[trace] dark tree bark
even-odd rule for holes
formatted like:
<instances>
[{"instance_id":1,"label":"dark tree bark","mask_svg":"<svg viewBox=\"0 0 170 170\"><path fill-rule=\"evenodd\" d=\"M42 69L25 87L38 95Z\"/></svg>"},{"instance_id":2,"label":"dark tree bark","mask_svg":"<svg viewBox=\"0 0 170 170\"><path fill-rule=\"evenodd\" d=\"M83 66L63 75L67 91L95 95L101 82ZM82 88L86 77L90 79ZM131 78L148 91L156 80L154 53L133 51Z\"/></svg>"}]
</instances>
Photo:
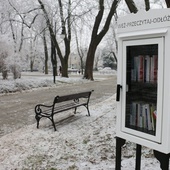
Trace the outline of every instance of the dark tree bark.
<instances>
[{"instance_id":1,"label":"dark tree bark","mask_svg":"<svg viewBox=\"0 0 170 170\"><path fill-rule=\"evenodd\" d=\"M68 61L70 53L70 49L71 35L71 23L70 19L71 15L71 0L68 0L68 9L67 14L68 12L67 23L67 30L68 30L66 34L66 21L64 19L63 10L62 1L60 0L58 0L60 9L60 15L62 27L62 34L64 34L64 39L65 49L65 53L64 58L61 59L59 55L59 57L61 62L62 68L62 76L64 77L68 77Z\"/></svg>"},{"instance_id":2,"label":"dark tree bark","mask_svg":"<svg viewBox=\"0 0 170 170\"><path fill-rule=\"evenodd\" d=\"M149 0L145 0L145 8L147 12L150 8L150 4Z\"/></svg>"},{"instance_id":3,"label":"dark tree bark","mask_svg":"<svg viewBox=\"0 0 170 170\"><path fill-rule=\"evenodd\" d=\"M170 8L170 0L165 0L167 7L168 8Z\"/></svg>"},{"instance_id":4,"label":"dark tree bark","mask_svg":"<svg viewBox=\"0 0 170 170\"><path fill-rule=\"evenodd\" d=\"M53 42L51 38L51 60L53 68L53 76L57 76L58 75L57 68L57 56L55 47ZM55 29L54 27L55 33L56 36L56 22L55 25Z\"/></svg>"},{"instance_id":5,"label":"dark tree bark","mask_svg":"<svg viewBox=\"0 0 170 170\"><path fill-rule=\"evenodd\" d=\"M53 74L55 72L56 77L58 75L57 68L57 58L55 46L54 45L52 41L51 44L51 60L53 68Z\"/></svg>"},{"instance_id":6,"label":"dark tree bark","mask_svg":"<svg viewBox=\"0 0 170 170\"><path fill-rule=\"evenodd\" d=\"M137 13L138 11L137 7L136 6L134 1L132 0L125 0L126 3L131 13Z\"/></svg>"},{"instance_id":7,"label":"dark tree bark","mask_svg":"<svg viewBox=\"0 0 170 170\"><path fill-rule=\"evenodd\" d=\"M44 47L45 61L45 74L48 74L48 51L46 39L45 30L43 32L43 41Z\"/></svg>"},{"instance_id":8,"label":"dark tree bark","mask_svg":"<svg viewBox=\"0 0 170 170\"><path fill-rule=\"evenodd\" d=\"M112 4L111 8L108 15L104 26L102 30L98 33L99 27L101 23L104 11L104 0L99 0L99 11L96 17L93 29L92 34L90 45L88 50L86 62L85 69L84 78L91 80L93 80L93 69L95 53L98 45L107 32L109 28L111 20L116 11L118 5L120 1L121 0L114 0Z\"/></svg>"},{"instance_id":9,"label":"dark tree bark","mask_svg":"<svg viewBox=\"0 0 170 170\"><path fill-rule=\"evenodd\" d=\"M30 63L30 68L31 72L33 72L34 60L31 60Z\"/></svg>"}]
</instances>

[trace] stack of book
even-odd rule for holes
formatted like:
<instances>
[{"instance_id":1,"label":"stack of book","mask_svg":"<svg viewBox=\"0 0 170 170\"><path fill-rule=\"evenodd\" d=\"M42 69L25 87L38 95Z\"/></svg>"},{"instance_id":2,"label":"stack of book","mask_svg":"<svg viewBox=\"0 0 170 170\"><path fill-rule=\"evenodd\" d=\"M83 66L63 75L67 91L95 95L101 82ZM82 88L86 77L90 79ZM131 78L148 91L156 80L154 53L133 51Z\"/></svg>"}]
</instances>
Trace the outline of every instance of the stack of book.
<instances>
[{"instance_id":1,"label":"stack of book","mask_svg":"<svg viewBox=\"0 0 170 170\"><path fill-rule=\"evenodd\" d=\"M151 104L139 102L132 102L131 106L130 107L130 125L138 128L144 128L146 130L151 131L155 131L156 125L156 117L157 115L156 106L155 104Z\"/></svg>"},{"instance_id":2,"label":"stack of book","mask_svg":"<svg viewBox=\"0 0 170 170\"><path fill-rule=\"evenodd\" d=\"M150 82L152 83L157 82L158 63L158 56L156 55L149 56L149 55L141 55L133 57L132 58L131 65L132 63L131 70L131 80L137 82Z\"/></svg>"}]
</instances>

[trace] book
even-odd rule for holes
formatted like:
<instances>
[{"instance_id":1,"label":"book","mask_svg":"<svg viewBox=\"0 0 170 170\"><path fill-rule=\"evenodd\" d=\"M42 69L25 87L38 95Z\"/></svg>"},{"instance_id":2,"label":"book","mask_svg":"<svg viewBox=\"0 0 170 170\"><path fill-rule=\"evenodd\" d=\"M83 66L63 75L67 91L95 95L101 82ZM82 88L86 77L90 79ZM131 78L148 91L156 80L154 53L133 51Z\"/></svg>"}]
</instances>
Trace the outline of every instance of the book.
<instances>
[{"instance_id":1,"label":"book","mask_svg":"<svg viewBox=\"0 0 170 170\"><path fill-rule=\"evenodd\" d=\"M154 82L157 82L157 78L158 68L158 56L156 55L153 56L154 60L154 77L153 75L154 79Z\"/></svg>"},{"instance_id":2,"label":"book","mask_svg":"<svg viewBox=\"0 0 170 170\"><path fill-rule=\"evenodd\" d=\"M151 62L150 58L151 57L147 55L146 57L145 55L144 64L144 82L149 82L150 80L150 67L151 69L150 65L151 66L150 62L151 64L150 60Z\"/></svg>"},{"instance_id":3,"label":"book","mask_svg":"<svg viewBox=\"0 0 170 170\"><path fill-rule=\"evenodd\" d=\"M138 81L142 81L143 83L144 77L144 56L141 55L137 57L139 57L139 62L138 75Z\"/></svg>"},{"instance_id":4,"label":"book","mask_svg":"<svg viewBox=\"0 0 170 170\"><path fill-rule=\"evenodd\" d=\"M152 83L157 82L158 66L158 56L156 55L151 56L147 55L143 56L144 55L140 55L138 56L132 57L131 62L131 80L137 82L150 82Z\"/></svg>"},{"instance_id":5,"label":"book","mask_svg":"<svg viewBox=\"0 0 170 170\"><path fill-rule=\"evenodd\" d=\"M140 102L132 102L130 112L131 112L130 115L130 125L141 128L145 129L149 131L155 131L156 127L156 115L157 117L156 107L155 105L151 103L152 104Z\"/></svg>"},{"instance_id":6,"label":"book","mask_svg":"<svg viewBox=\"0 0 170 170\"><path fill-rule=\"evenodd\" d=\"M153 130L152 125L151 116L150 109L150 105L148 104L146 104L145 109L146 107L147 112L146 110L147 114L147 129L149 130Z\"/></svg>"},{"instance_id":7,"label":"book","mask_svg":"<svg viewBox=\"0 0 170 170\"><path fill-rule=\"evenodd\" d=\"M153 55L151 58L151 65L150 78L150 82L155 83L153 82L157 82L157 78L158 66L158 56L157 55Z\"/></svg>"}]
</instances>

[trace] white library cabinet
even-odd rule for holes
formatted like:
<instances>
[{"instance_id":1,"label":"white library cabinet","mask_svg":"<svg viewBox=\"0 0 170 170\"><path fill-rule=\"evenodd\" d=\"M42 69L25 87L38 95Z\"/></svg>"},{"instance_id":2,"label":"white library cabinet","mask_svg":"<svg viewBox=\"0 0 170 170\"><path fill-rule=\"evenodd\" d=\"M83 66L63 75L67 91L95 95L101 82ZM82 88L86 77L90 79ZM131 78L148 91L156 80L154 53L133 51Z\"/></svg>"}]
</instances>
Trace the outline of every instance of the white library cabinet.
<instances>
[{"instance_id":1,"label":"white library cabinet","mask_svg":"<svg viewBox=\"0 0 170 170\"><path fill-rule=\"evenodd\" d=\"M152 149L166 154L170 154L170 9L155 9L147 12L145 11L141 11L136 14L130 14L118 20L118 61L117 94L117 115L116 136L123 139L148 147Z\"/></svg>"}]
</instances>

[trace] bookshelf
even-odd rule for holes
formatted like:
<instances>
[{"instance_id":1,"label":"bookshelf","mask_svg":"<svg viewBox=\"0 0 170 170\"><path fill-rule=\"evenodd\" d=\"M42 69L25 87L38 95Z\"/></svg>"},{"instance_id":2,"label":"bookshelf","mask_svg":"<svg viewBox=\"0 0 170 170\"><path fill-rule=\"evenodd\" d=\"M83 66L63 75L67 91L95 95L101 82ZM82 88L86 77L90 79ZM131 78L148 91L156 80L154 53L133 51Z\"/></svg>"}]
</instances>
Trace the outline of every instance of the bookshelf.
<instances>
[{"instance_id":1,"label":"bookshelf","mask_svg":"<svg viewBox=\"0 0 170 170\"><path fill-rule=\"evenodd\" d=\"M158 44L147 44L149 45L144 45L126 46L126 55L127 59L126 74L126 84L128 88L126 92L126 104L125 127L153 135L156 135L156 123L157 109L156 111L157 105L157 83L158 61Z\"/></svg>"},{"instance_id":2,"label":"bookshelf","mask_svg":"<svg viewBox=\"0 0 170 170\"><path fill-rule=\"evenodd\" d=\"M162 119L162 114L160 114L162 109L162 97L163 97L161 92L163 87L163 81L159 81L163 76L163 63L162 59L164 54L163 46L164 47L164 37L149 37L146 39L140 38L131 40L121 40L122 52L121 81L122 88L121 93L122 97L121 101L118 105L121 109L122 114L120 120L120 124L121 132L132 137L133 135L140 141L139 139L144 139L150 142L161 143Z\"/></svg>"},{"instance_id":3,"label":"bookshelf","mask_svg":"<svg viewBox=\"0 0 170 170\"><path fill-rule=\"evenodd\" d=\"M145 11L141 11L136 14L130 14L124 17L118 19L118 25L118 61L117 84L117 114L116 137L133 142L139 145L145 146L162 153L166 154L170 153L170 102L170 50L169 46L170 42L170 21L169 17L170 9L154 9L156 10Z\"/></svg>"}]
</instances>

